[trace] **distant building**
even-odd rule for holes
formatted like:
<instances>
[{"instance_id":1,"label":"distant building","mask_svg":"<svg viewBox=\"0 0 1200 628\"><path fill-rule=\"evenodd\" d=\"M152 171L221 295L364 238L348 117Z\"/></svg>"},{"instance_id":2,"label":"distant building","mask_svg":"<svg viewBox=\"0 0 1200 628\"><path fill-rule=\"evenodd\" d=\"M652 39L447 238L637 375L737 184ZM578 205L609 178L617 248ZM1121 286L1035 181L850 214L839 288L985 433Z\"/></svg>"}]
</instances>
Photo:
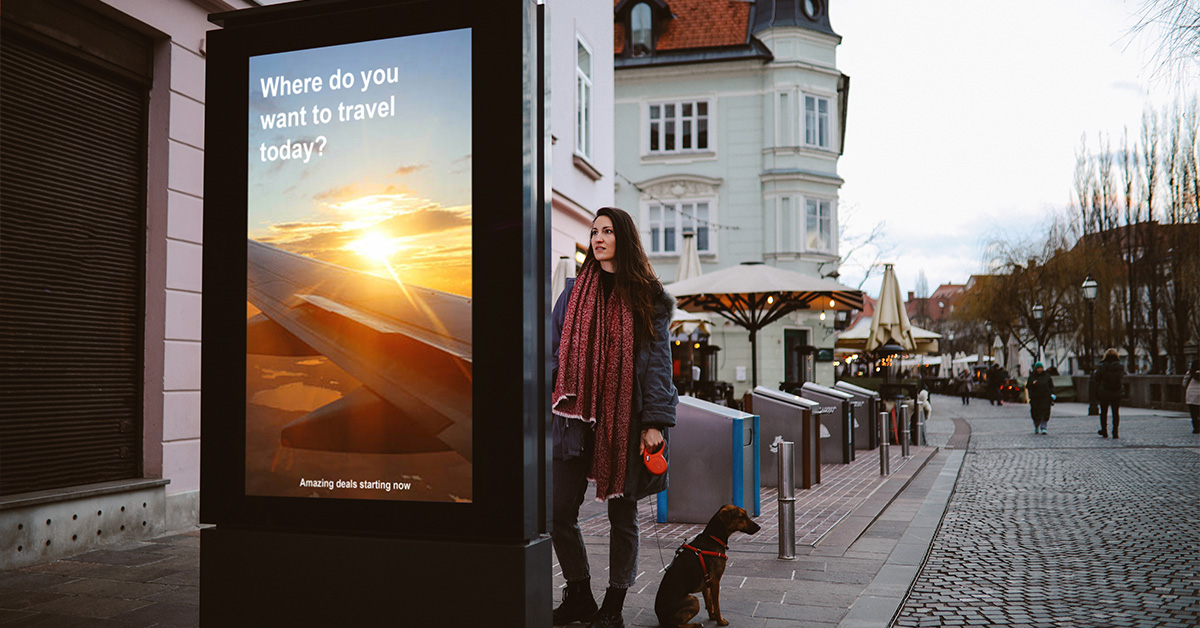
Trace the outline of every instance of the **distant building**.
<instances>
[{"instance_id":1,"label":"distant building","mask_svg":"<svg viewBox=\"0 0 1200 628\"><path fill-rule=\"evenodd\" d=\"M684 231L693 231L705 273L751 260L818 277L835 277L838 266L838 193L843 181L836 170L845 134L849 78L836 68L836 49L842 38L831 28L827 2L811 0L617 0L614 4L616 202L636 216L651 261L666 284L675 280ZM759 384L775 387L782 381L817 381L832 384L833 317L797 312L759 333ZM722 347L718 379L734 382L738 396L750 386L738 373L751 371L748 334L738 326L717 325L712 341Z\"/></svg>"},{"instance_id":2,"label":"distant building","mask_svg":"<svg viewBox=\"0 0 1200 628\"><path fill-rule=\"evenodd\" d=\"M908 292L905 308L911 323L919 327L940 333L943 320L952 315L960 303L965 289L965 284L942 284L929 297L917 297L913 291Z\"/></svg>"}]
</instances>

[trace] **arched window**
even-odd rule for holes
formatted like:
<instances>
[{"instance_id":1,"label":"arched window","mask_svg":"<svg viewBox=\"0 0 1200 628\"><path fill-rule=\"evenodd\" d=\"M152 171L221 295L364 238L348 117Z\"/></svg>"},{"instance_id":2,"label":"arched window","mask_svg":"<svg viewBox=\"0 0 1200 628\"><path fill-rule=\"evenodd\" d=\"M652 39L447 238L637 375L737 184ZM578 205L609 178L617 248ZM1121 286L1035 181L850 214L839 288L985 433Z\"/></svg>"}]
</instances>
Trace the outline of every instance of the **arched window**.
<instances>
[{"instance_id":1,"label":"arched window","mask_svg":"<svg viewBox=\"0 0 1200 628\"><path fill-rule=\"evenodd\" d=\"M803 9L806 16L811 20L816 20L820 15L821 6L819 0L804 0L803 5Z\"/></svg>"},{"instance_id":2,"label":"arched window","mask_svg":"<svg viewBox=\"0 0 1200 628\"><path fill-rule=\"evenodd\" d=\"M631 14L631 45L630 49L633 56L644 56L650 54L653 48L652 35L652 15L650 6L645 3L640 3L633 7Z\"/></svg>"}]
</instances>

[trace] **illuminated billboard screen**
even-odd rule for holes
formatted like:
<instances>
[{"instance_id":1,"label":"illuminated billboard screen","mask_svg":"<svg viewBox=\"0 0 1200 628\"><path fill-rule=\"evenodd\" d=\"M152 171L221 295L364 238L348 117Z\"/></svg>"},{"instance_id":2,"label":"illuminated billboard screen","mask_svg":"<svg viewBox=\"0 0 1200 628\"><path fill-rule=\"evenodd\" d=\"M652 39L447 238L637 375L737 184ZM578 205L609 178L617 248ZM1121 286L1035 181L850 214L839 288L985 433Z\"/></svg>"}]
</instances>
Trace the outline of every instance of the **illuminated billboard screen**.
<instances>
[{"instance_id":1,"label":"illuminated billboard screen","mask_svg":"<svg viewBox=\"0 0 1200 628\"><path fill-rule=\"evenodd\" d=\"M245 429L245 494L253 496L437 502L473 502L472 175L472 30L465 28L249 57Z\"/></svg>"}]
</instances>

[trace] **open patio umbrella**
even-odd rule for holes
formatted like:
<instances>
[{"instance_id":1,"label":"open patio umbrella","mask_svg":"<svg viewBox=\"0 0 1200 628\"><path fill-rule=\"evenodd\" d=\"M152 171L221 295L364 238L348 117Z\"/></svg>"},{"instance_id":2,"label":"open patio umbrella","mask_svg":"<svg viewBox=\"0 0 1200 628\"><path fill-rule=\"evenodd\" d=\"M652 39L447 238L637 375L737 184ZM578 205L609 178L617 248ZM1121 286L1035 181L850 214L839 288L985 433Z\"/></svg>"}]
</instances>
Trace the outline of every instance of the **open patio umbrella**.
<instances>
[{"instance_id":1,"label":"open patio umbrella","mask_svg":"<svg viewBox=\"0 0 1200 628\"><path fill-rule=\"evenodd\" d=\"M756 335L759 330L794 310L845 310L862 309L863 292L835 282L781 269L758 262L745 262L741 264L665 286L667 291L678 299L678 306L685 311L708 311L715 312L749 331L752 353L752 386L757 386L757 358Z\"/></svg>"},{"instance_id":2,"label":"open patio umbrella","mask_svg":"<svg viewBox=\"0 0 1200 628\"><path fill-rule=\"evenodd\" d=\"M834 348L865 352L868 339L871 335L874 321L874 316L860 318L852 327L840 333ZM938 341L943 336L937 333L914 326L910 326L911 333L916 346L910 352L921 354L935 353L938 349Z\"/></svg>"}]
</instances>

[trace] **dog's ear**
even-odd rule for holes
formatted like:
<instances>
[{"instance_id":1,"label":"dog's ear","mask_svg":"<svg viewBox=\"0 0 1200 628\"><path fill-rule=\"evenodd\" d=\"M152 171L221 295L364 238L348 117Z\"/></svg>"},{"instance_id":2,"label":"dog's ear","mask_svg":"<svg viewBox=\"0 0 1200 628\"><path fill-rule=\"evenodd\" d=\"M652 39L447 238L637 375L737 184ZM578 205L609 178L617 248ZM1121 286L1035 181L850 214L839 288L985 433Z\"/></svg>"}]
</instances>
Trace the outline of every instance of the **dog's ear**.
<instances>
[{"instance_id":1,"label":"dog's ear","mask_svg":"<svg viewBox=\"0 0 1200 628\"><path fill-rule=\"evenodd\" d=\"M710 523L717 523L721 529L728 530L730 525L736 517L735 510L736 507L732 505L724 505L715 513L712 520Z\"/></svg>"}]
</instances>

